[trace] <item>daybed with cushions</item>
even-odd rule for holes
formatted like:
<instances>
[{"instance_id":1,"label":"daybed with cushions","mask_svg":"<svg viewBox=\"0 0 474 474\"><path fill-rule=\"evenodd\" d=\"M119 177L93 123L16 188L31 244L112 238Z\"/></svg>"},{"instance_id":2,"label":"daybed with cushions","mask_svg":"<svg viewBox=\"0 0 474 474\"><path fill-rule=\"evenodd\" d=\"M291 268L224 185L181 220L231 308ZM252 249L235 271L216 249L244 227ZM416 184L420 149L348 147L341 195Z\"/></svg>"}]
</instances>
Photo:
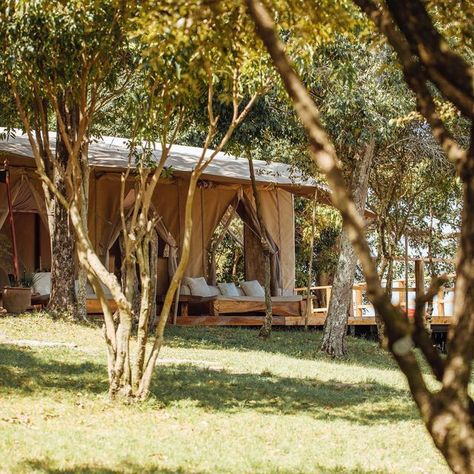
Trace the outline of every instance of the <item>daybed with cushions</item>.
<instances>
[{"instance_id":1,"label":"daybed with cushions","mask_svg":"<svg viewBox=\"0 0 474 474\"><path fill-rule=\"evenodd\" d=\"M35 306L45 307L49 302L51 287L51 272L38 272L34 274L34 280L32 290L32 305ZM86 291L87 307L87 312L90 314L98 314L103 312L99 301L90 284L87 283ZM102 287L105 295L111 304L113 311L115 308L115 303L113 302L111 293L103 284ZM76 294L78 290L78 281L75 281Z\"/></svg>"},{"instance_id":2,"label":"daybed with cushions","mask_svg":"<svg viewBox=\"0 0 474 474\"><path fill-rule=\"evenodd\" d=\"M264 290L258 281L241 282L239 288L233 283L220 283L216 286L208 285L204 277L194 278L185 277L182 283L180 293L180 299L184 303L185 309L183 316L190 314L207 314L211 316L247 314L265 313L265 307ZM300 295L293 295L289 296L272 296L272 313L277 316L302 316L304 312L304 301Z\"/></svg>"}]
</instances>

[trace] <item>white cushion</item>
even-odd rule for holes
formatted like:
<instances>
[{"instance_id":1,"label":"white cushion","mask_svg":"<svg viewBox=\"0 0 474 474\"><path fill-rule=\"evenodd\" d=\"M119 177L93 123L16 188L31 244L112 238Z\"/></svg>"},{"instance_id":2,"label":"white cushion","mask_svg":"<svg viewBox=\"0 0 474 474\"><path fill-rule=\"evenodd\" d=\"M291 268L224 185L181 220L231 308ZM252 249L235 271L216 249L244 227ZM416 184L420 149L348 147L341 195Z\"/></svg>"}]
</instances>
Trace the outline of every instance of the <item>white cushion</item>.
<instances>
[{"instance_id":1,"label":"white cushion","mask_svg":"<svg viewBox=\"0 0 474 474\"><path fill-rule=\"evenodd\" d=\"M272 302L298 302L303 300L303 297L300 295L293 295L289 296L274 296L271 298Z\"/></svg>"},{"instance_id":2,"label":"white cushion","mask_svg":"<svg viewBox=\"0 0 474 474\"><path fill-rule=\"evenodd\" d=\"M180 287L180 295L191 295L191 292L188 286L183 283L182 283Z\"/></svg>"},{"instance_id":3,"label":"white cushion","mask_svg":"<svg viewBox=\"0 0 474 474\"><path fill-rule=\"evenodd\" d=\"M217 300L224 301L229 301L240 302L238 301L252 302L265 303L265 298L263 297L247 296L231 296L233 297L227 296L219 296L218 295Z\"/></svg>"},{"instance_id":4,"label":"white cushion","mask_svg":"<svg viewBox=\"0 0 474 474\"><path fill-rule=\"evenodd\" d=\"M224 296L218 296L216 300L227 301L237 301L258 302L265 303L265 297L240 296L234 297ZM302 301L302 295L295 295L293 296L288 296L284 297L280 296L275 297L271 297L272 302L277 303L285 303L298 302Z\"/></svg>"},{"instance_id":5,"label":"white cushion","mask_svg":"<svg viewBox=\"0 0 474 474\"><path fill-rule=\"evenodd\" d=\"M185 285L189 287L192 296L211 297L211 292L207 283L204 277L190 278L192 277L185 277L183 280Z\"/></svg>"},{"instance_id":6,"label":"white cushion","mask_svg":"<svg viewBox=\"0 0 474 474\"><path fill-rule=\"evenodd\" d=\"M216 296L221 295L221 292L219 288L215 286L209 285L209 290L211 294L210 296Z\"/></svg>"},{"instance_id":7,"label":"white cushion","mask_svg":"<svg viewBox=\"0 0 474 474\"><path fill-rule=\"evenodd\" d=\"M49 295L51 291L51 272L39 272L34 274L33 283L33 293L41 295Z\"/></svg>"},{"instance_id":8,"label":"white cushion","mask_svg":"<svg viewBox=\"0 0 474 474\"><path fill-rule=\"evenodd\" d=\"M225 296L235 297L240 296L239 291L235 284L236 283L230 282L232 283L226 283L222 282L224 283L218 283L217 285L219 289L221 294Z\"/></svg>"},{"instance_id":9,"label":"white cushion","mask_svg":"<svg viewBox=\"0 0 474 474\"><path fill-rule=\"evenodd\" d=\"M264 290L260 283L256 280L251 280L253 281L245 281L240 283L240 285L244 292L246 296L263 297L265 296Z\"/></svg>"}]
</instances>

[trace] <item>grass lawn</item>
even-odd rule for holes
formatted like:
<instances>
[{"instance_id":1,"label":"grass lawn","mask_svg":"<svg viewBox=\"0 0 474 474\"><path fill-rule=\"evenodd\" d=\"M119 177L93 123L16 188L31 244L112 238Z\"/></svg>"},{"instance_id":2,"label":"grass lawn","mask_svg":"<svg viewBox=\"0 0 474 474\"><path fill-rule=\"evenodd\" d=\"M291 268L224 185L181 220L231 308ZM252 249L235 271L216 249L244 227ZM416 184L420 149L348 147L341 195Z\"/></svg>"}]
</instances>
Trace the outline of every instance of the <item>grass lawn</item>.
<instances>
[{"instance_id":1,"label":"grass lawn","mask_svg":"<svg viewBox=\"0 0 474 474\"><path fill-rule=\"evenodd\" d=\"M349 339L350 359L343 362L332 361L318 352L320 332L277 331L267 343L256 338L257 331L232 328L169 328L167 346L163 351L154 381L153 396L143 404L112 404L108 399L104 343L99 329L51 320L42 314L18 317L0 317L0 472L87 473L341 473L443 473L449 471L421 424L403 378L388 355L379 350L374 343L356 339ZM77 348L53 347L21 347L5 343L14 338L77 343Z\"/></svg>"}]
</instances>

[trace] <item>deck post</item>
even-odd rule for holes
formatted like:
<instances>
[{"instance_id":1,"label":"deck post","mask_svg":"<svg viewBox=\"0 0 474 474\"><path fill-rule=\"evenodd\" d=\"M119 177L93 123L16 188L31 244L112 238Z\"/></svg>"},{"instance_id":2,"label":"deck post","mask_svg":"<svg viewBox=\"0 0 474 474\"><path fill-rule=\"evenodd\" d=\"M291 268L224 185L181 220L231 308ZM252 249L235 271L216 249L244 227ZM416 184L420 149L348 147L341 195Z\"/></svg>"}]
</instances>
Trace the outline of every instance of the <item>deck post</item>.
<instances>
[{"instance_id":1,"label":"deck post","mask_svg":"<svg viewBox=\"0 0 474 474\"><path fill-rule=\"evenodd\" d=\"M408 309L408 294L407 296L408 291L406 283L406 280L400 280L400 289L399 291L400 295L400 299L399 304L400 306L405 312L407 315Z\"/></svg>"},{"instance_id":2,"label":"deck post","mask_svg":"<svg viewBox=\"0 0 474 474\"><path fill-rule=\"evenodd\" d=\"M437 299L438 297L437 305L438 303L438 316L445 316L444 300L445 294L444 289L442 286L438 292Z\"/></svg>"},{"instance_id":3,"label":"deck post","mask_svg":"<svg viewBox=\"0 0 474 474\"><path fill-rule=\"evenodd\" d=\"M354 313L355 317L360 317L361 319L363 315L362 300L362 288L359 286L357 286L355 292L356 290L356 305Z\"/></svg>"},{"instance_id":4,"label":"deck post","mask_svg":"<svg viewBox=\"0 0 474 474\"><path fill-rule=\"evenodd\" d=\"M425 291L424 274L424 261L421 259L417 259L415 262L415 294L417 299L423 296ZM425 319L426 314L424 310L423 315L423 319ZM426 320L425 323L426 325Z\"/></svg>"}]
</instances>

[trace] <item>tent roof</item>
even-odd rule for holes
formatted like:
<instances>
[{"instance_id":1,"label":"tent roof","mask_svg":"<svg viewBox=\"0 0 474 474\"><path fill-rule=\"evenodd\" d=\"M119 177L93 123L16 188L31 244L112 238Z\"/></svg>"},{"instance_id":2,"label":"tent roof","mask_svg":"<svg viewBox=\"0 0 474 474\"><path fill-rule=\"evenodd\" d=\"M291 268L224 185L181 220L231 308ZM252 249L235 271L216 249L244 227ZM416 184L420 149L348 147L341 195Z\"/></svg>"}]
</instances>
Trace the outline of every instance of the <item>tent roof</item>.
<instances>
[{"instance_id":1,"label":"tent roof","mask_svg":"<svg viewBox=\"0 0 474 474\"><path fill-rule=\"evenodd\" d=\"M254 165L256 176L256 181L262 185L266 184L284 188L293 193L303 195L313 195L317 187L325 197L321 200L328 200L329 190L327 186L312 179L304 177L300 170L296 168L283 163L254 160ZM95 169L105 171L121 171L127 168L129 152L127 145L127 139L114 137L105 137L95 141L89 145L89 163ZM248 163L247 159L219 152L203 174L202 178L220 182L249 183L250 179ZM173 169L175 175L187 175L191 173L197 162L202 152L202 148L178 145L173 145L166 166ZM0 140L0 154L20 158L33 158L33 153L27 136L17 130L16 136L7 140ZM160 157L161 146L156 143L155 159ZM50 139L51 145L55 147L55 134L51 134ZM206 157L213 151L207 150ZM23 159L21 165L28 165ZM12 162L13 167L16 162Z\"/></svg>"}]
</instances>

